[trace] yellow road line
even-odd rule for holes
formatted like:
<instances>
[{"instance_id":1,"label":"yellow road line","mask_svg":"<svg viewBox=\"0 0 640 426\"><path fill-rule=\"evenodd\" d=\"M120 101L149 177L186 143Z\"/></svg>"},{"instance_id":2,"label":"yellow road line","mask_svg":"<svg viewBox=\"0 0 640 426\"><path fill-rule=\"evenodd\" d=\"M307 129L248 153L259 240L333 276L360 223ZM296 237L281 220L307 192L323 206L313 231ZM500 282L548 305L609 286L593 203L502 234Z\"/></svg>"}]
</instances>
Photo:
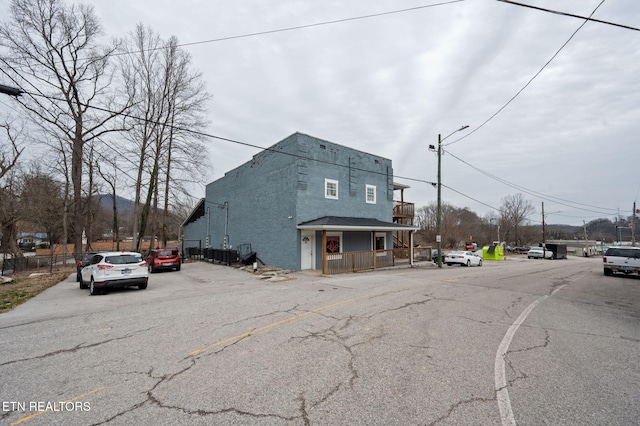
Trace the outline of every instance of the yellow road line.
<instances>
[{"instance_id":1,"label":"yellow road line","mask_svg":"<svg viewBox=\"0 0 640 426\"><path fill-rule=\"evenodd\" d=\"M32 419L36 417L51 411L52 410L47 410L39 411L33 414L23 418L11 424L11 426L17 425ZM100 391L106 388L106 386L102 386L93 390L65 401L62 403L67 403L72 402L92 394Z\"/></svg>"},{"instance_id":2,"label":"yellow road line","mask_svg":"<svg viewBox=\"0 0 640 426\"><path fill-rule=\"evenodd\" d=\"M311 310L259 328L222 340L193 351L189 353L189 356L194 356L210 349L221 345L248 337L299 319L303 317L333 308L342 305L352 303L357 301L382 295L400 291L419 286L419 284L387 290L376 293L369 294L345 300Z\"/></svg>"}]
</instances>

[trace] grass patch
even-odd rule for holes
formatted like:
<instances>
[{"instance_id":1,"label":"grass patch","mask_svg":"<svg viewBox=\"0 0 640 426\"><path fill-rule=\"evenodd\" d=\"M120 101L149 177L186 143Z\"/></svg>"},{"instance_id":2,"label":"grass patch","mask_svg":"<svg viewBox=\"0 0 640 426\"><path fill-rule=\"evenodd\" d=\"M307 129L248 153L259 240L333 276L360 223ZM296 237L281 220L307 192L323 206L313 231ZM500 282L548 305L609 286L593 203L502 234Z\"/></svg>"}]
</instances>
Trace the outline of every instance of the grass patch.
<instances>
[{"instance_id":1,"label":"grass patch","mask_svg":"<svg viewBox=\"0 0 640 426\"><path fill-rule=\"evenodd\" d=\"M51 273L47 270L43 275L40 270L21 272L10 276L15 281L5 284L0 284L0 313L8 311L30 299L50 287L68 278L69 275L76 271L75 265L68 265L66 266L54 267Z\"/></svg>"}]
</instances>

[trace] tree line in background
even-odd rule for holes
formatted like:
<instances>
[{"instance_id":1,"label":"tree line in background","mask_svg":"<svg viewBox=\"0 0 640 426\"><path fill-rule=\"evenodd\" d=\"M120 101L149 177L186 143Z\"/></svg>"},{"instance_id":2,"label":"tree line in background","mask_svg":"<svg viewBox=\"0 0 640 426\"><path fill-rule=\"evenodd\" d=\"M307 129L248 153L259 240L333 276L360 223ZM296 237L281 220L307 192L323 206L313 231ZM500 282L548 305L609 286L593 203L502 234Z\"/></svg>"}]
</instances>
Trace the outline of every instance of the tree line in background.
<instances>
[{"instance_id":1,"label":"tree line in background","mask_svg":"<svg viewBox=\"0 0 640 426\"><path fill-rule=\"evenodd\" d=\"M512 246L537 245L543 241L542 228L542 219L533 225L529 219L536 211L531 201L525 199L522 193L504 197L499 211L482 217L467 208L458 208L446 203L442 203L442 243L445 248L457 248L471 240L480 246L490 244L496 241ZM630 217L613 220L606 218L595 219L581 226L546 224L544 232L544 240L582 240L586 238L611 243L622 240L631 241L631 225L637 226L638 221ZM424 245L433 245L436 240L437 231L437 203L434 201L428 205L417 209L415 220L420 229L415 240Z\"/></svg>"},{"instance_id":2,"label":"tree line in background","mask_svg":"<svg viewBox=\"0 0 640 426\"><path fill-rule=\"evenodd\" d=\"M20 226L45 228L55 242L73 242L75 257L82 252L82 234L97 224L96 194L107 192L115 201L120 194L134 198L133 211L128 218L134 247L139 250L142 237L147 234L158 235L164 245L169 237L171 211L179 212L193 202L187 194L186 186L192 182L201 182L206 149L198 132L206 126L206 102L209 98L201 74L193 69L190 55L180 48L175 36L163 41L152 29L139 25L124 38L102 45L100 24L91 6L66 5L62 0L11 0L10 14L0 26L0 58L2 73L24 92L12 102L16 117L5 117L0 125L0 228L3 250L19 254L15 238ZM110 224L117 237L122 225L114 200ZM42 153L42 157L28 156L30 152Z\"/></svg>"}]
</instances>

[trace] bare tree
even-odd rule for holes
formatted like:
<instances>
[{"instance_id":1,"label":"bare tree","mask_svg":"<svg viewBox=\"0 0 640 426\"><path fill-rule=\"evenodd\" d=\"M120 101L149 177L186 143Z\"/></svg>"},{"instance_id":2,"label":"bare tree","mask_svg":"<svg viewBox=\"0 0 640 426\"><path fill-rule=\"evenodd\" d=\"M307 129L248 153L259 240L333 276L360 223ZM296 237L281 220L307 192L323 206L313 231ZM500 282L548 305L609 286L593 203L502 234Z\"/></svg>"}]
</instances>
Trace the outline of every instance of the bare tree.
<instances>
[{"instance_id":1,"label":"bare tree","mask_svg":"<svg viewBox=\"0 0 640 426\"><path fill-rule=\"evenodd\" d=\"M126 108L127 102L119 108L113 106L114 98L109 95L109 87L112 81L109 64L109 59L117 46L102 47L98 45L101 28L91 6L66 6L62 0L12 0L10 8L11 16L6 25L0 27L0 45L8 53L0 57L0 61L13 73L15 81L27 94L16 99L32 114L35 123L41 125L46 132L66 140L70 154L70 169L73 188L73 235L76 255L80 254L84 223L82 199L84 144L110 130L107 125Z\"/></svg>"},{"instance_id":2,"label":"bare tree","mask_svg":"<svg viewBox=\"0 0 640 426\"><path fill-rule=\"evenodd\" d=\"M9 122L0 125L3 131L0 135L0 225L0 231L2 238L1 244L3 253L9 253L15 256L23 255L17 244L17 224L21 217L18 181L16 171L18 163L18 159L24 150L24 145L21 137L22 133L15 130Z\"/></svg>"},{"instance_id":3,"label":"bare tree","mask_svg":"<svg viewBox=\"0 0 640 426\"><path fill-rule=\"evenodd\" d=\"M24 150L24 146L20 141L20 132L14 131L11 123L7 122L0 125L0 127L3 131L0 135L0 183L3 177L16 165L20 156Z\"/></svg>"},{"instance_id":4,"label":"bare tree","mask_svg":"<svg viewBox=\"0 0 640 426\"><path fill-rule=\"evenodd\" d=\"M191 57L179 48L177 39L173 36L166 44L151 30L138 25L127 44L129 54L123 56L122 67L126 87L136 95L136 104L131 119L133 123L132 144L136 149L137 175L135 186L134 245L138 251L149 224L154 237L160 228L164 244L166 244L166 227L172 187L180 187L177 175L198 170L206 151L200 142L198 130L204 127L204 105L209 96L204 89L201 74L191 71ZM161 198L164 211L161 220L158 213ZM146 194L143 201L143 193L146 188ZM162 222L158 227L158 219Z\"/></svg>"},{"instance_id":5,"label":"bare tree","mask_svg":"<svg viewBox=\"0 0 640 426\"><path fill-rule=\"evenodd\" d=\"M518 231L520 226L522 226L526 224L528 216L535 212L535 209L530 201L525 199L523 194L517 193L519 194L507 196L502 199L501 214L501 221L506 224L509 230L513 229L514 237L513 241L516 245L520 245L520 240Z\"/></svg>"}]
</instances>

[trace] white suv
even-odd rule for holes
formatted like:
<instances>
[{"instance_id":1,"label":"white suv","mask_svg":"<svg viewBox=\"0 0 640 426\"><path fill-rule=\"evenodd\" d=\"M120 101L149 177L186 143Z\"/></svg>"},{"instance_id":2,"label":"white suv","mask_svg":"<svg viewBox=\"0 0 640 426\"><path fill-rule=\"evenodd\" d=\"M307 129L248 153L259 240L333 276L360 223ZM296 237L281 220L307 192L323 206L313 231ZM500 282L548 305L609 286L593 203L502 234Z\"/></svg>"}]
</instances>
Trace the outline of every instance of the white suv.
<instances>
[{"instance_id":1,"label":"white suv","mask_svg":"<svg viewBox=\"0 0 640 426\"><path fill-rule=\"evenodd\" d=\"M604 275L610 276L617 272L621 272L626 274L635 273L640 274L640 248L636 247L621 247L609 247L603 257Z\"/></svg>"},{"instance_id":2,"label":"white suv","mask_svg":"<svg viewBox=\"0 0 640 426\"><path fill-rule=\"evenodd\" d=\"M91 257L89 264L80 270L80 289L89 287L91 296L109 288L117 288L135 286L142 290L147 288L149 274L148 273L147 264L140 253L132 252L99 252Z\"/></svg>"}]
</instances>

